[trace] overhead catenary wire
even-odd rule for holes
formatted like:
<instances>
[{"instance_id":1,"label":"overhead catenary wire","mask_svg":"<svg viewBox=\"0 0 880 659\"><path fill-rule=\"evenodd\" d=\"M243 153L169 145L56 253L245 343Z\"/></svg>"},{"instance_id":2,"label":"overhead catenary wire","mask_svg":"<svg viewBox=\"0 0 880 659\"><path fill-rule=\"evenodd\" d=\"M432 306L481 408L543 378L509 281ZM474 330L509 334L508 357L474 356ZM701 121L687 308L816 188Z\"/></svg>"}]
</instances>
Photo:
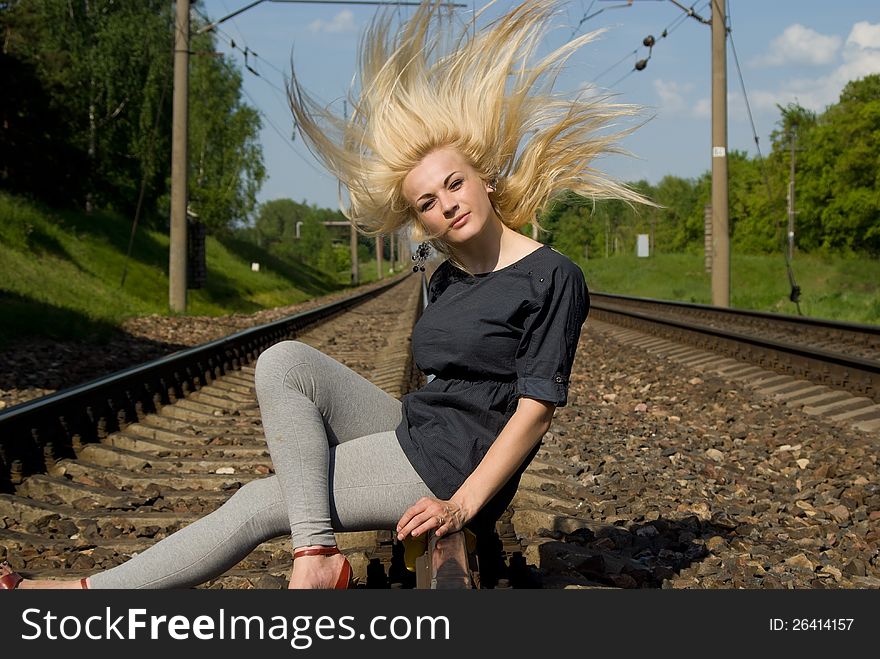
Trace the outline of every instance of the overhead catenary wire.
<instances>
[{"instance_id":1,"label":"overhead catenary wire","mask_svg":"<svg viewBox=\"0 0 880 659\"><path fill-rule=\"evenodd\" d=\"M700 9L694 10L701 1L697 1L690 8L686 8L676 2L674 4L683 9L684 13L678 16L665 27L659 34L661 39L666 38L682 25L689 17L703 23L708 23L701 15L702 10L711 5L710 0L706 0ZM632 68L608 87L613 88L633 73L645 69L653 53L653 47L657 44L657 40L651 35L647 35L642 42L642 46L648 48L648 53L646 57L636 60ZM639 48L637 47L625 55L593 79L594 83L619 66L629 58L638 56ZM571 35L575 35L587 18L591 18L604 10L589 15L589 9ZM629 5L616 5L607 9L609 9Z\"/></svg>"},{"instance_id":2,"label":"overhead catenary wire","mask_svg":"<svg viewBox=\"0 0 880 659\"><path fill-rule=\"evenodd\" d=\"M241 90L252 104L254 109L280 138L283 143L305 164L315 172L326 178L327 173L319 169L293 146L293 137L285 136L284 133L263 109L242 84ZM243 56L246 51L258 57L256 53L245 44L244 48L235 43L234 39L226 32L215 26L213 29L223 34L230 42L231 49L241 52ZM286 92L273 83L265 76L251 66L245 68L252 74L267 84L273 89L278 91L286 96ZM281 75L285 75L283 71L264 58L259 58L259 62L264 62ZM201 19L209 24L211 20L195 7ZM224 66L229 67L233 66L224 58L220 58ZM286 103L282 102L283 107L287 107Z\"/></svg>"},{"instance_id":3,"label":"overhead catenary wire","mask_svg":"<svg viewBox=\"0 0 880 659\"><path fill-rule=\"evenodd\" d=\"M311 169L325 178L329 178L326 172L319 169L293 146L293 136L284 136L284 133L262 108L242 84L241 90L248 98L257 112L295 155ZM245 44L244 48L237 44L231 36L223 30L215 26L213 29L229 40L229 44L232 49L240 52L245 58L245 69L275 90L286 96L286 92L275 84L249 64L247 57L249 53L256 57L260 57ZM282 76L286 75L283 71L264 58L259 58L259 62L264 62ZM210 23L209 18L196 9L201 19ZM225 66L231 66L225 59L221 59ZM285 108L287 108L286 101L280 101Z\"/></svg>"}]
</instances>

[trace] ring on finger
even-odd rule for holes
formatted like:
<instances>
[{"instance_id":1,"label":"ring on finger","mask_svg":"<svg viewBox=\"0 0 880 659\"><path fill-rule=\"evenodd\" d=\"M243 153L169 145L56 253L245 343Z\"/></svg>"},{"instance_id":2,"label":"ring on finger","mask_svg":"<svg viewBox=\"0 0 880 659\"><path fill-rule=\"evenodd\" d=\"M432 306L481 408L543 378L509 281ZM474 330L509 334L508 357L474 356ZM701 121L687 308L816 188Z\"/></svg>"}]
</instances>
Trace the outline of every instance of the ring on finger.
<instances>
[{"instance_id":1,"label":"ring on finger","mask_svg":"<svg viewBox=\"0 0 880 659\"><path fill-rule=\"evenodd\" d=\"M444 524L444 520L442 516L438 515L437 517L438 525L441 526Z\"/></svg>"}]
</instances>

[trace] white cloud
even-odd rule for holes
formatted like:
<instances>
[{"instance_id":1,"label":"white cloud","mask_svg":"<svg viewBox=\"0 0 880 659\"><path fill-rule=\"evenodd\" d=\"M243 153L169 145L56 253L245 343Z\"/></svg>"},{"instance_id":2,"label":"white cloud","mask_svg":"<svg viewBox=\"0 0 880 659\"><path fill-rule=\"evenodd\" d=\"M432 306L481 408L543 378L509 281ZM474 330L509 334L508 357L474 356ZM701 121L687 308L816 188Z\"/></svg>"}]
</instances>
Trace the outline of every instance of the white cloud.
<instances>
[{"instance_id":1,"label":"white cloud","mask_svg":"<svg viewBox=\"0 0 880 659\"><path fill-rule=\"evenodd\" d=\"M748 119L746 106L742 95L737 92L728 92L728 124L734 121L747 121ZM695 118L700 119L709 119L711 116L711 99L708 97L703 97L694 104L691 115Z\"/></svg>"},{"instance_id":2,"label":"white cloud","mask_svg":"<svg viewBox=\"0 0 880 659\"><path fill-rule=\"evenodd\" d=\"M871 24L865 21L854 24L846 43L847 47L853 46L860 49L880 49L880 24Z\"/></svg>"},{"instance_id":3,"label":"white cloud","mask_svg":"<svg viewBox=\"0 0 880 659\"><path fill-rule=\"evenodd\" d=\"M782 34L773 39L770 45L769 52L753 59L751 63L755 66L805 65L814 66L826 65L833 62L841 45L841 38L836 35L823 35L811 29L796 23L786 28Z\"/></svg>"},{"instance_id":4,"label":"white cloud","mask_svg":"<svg viewBox=\"0 0 880 659\"><path fill-rule=\"evenodd\" d=\"M692 90L694 85L690 83L679 83L655 79L652 84L656 93L659 97L660 101L660 106L663 111L671 113L682 111L687 105L686 98L686 94Z\"/></svg>"},{"instance_id":5,"label":"white cloud","mask_svg":"<svg viewBox=\"0 0 880 659\"><path fill-rule=\"evenodd\" d=\"M309 31L317 33L321 32L328 33L340 33L353 32L357 31L357 26L354 20L354 14L349 10L342 10L329 21L318 19L309 24Z\"/></svg>"},{"instance_id":6,"label":"white cloud","mask_svg":"<svg viewBox=\"0 0 880 659\"><path fill-rule=\"evenodd\" d=\"M837 101L840 93L847 82L875 73L880 73L880 23L874 24L862 21L854 24L841 52L843 61L829 74L815 78L802 78L783 81L774 91L759 90L751 94L754 106L760 109L774 109L777 104L784 106L791 102L796 102L809 109L820 112L828 105Z\"/></svg>"},{"instance_id":7,"label":"white cloud","mask_svg":"<svg viewBox=\"0 0 880 659\"><path fill-rule=\"evenodd\" d=\"M711 100L705 97L698 100L694 107L693 112L694 117L699 118L708 118L711 113Z\"/></svg>"}]
</instances>

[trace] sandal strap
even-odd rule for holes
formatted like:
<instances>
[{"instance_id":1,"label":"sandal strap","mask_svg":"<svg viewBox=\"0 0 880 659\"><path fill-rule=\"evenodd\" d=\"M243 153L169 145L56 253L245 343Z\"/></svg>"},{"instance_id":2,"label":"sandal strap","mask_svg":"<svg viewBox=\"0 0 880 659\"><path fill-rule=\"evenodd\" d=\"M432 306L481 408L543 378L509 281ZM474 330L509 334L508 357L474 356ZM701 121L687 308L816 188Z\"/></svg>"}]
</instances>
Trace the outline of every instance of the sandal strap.
<instances>
[{"instance_id":1,"label":"sandal strap","mask_svg":"<svg viewBox=\"0 0 880 659\"><path fill-rule=\"evenodd\" d=\"M294 552L294 559L302 556L325 555L335 555L341 553L337 546L325 546L316 548L302 550Z\"/></svg>"}]
</instances>

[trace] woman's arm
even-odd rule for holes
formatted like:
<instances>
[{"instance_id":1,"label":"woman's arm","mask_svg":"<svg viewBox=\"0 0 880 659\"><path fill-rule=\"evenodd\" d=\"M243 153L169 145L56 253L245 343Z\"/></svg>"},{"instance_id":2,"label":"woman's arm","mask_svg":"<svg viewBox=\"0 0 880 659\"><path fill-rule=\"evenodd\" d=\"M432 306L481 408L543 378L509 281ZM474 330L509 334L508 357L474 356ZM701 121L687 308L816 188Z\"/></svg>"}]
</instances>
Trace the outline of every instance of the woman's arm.
<instances>
[{"instance_id":1,"label":"woman's arm","mask_svg":"<svg viewBox=\"0 0 880 659\"><path fill-rule=\"evenodd\" d=\"M462 525L471 520L510 478L536 444L549 429L556 407L550 403L529 398L521 397L518 402L517 409L491 446L477 467L450 499L463 511Z\"/></svg>"},{"instance_id":2,"label":"woman's arm","mask_svg":"<svg viewBox=\"0 0 880 659\"><path fill-rule=\"evenodd\" d=\"M555 410L555 405L544 401L521 397L515 411L479 464L448 502L424 496L406 511L397 526L398 538L402 539L408 535L419 535L435 528L436 535L457 531L473 518L510 478L536 444L549 429Z\"/></svg>"}]
</instances>

